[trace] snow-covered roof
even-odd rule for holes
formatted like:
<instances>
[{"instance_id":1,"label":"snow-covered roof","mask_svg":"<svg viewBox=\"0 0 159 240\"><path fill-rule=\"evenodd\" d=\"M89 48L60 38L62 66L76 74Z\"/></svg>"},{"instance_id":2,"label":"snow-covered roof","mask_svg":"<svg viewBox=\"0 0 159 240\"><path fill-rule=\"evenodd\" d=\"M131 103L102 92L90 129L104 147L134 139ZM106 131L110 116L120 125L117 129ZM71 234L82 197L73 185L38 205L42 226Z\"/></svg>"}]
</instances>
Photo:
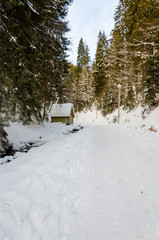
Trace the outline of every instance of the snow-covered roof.
<instances>
[{"instance_id":1,"label":"snow-covered roof","mask_svg":"<svg viewBox=\"0 0 159 240\"><path fill-rule=\"evenodd\" d=\"M71 112L71 110L73 110L73 114L74 114L74 110L73 105L72 103L66 103L62 104L53 104L50 114L51 117L66 117L70 116Z\"/></svg>"}]
</instances>

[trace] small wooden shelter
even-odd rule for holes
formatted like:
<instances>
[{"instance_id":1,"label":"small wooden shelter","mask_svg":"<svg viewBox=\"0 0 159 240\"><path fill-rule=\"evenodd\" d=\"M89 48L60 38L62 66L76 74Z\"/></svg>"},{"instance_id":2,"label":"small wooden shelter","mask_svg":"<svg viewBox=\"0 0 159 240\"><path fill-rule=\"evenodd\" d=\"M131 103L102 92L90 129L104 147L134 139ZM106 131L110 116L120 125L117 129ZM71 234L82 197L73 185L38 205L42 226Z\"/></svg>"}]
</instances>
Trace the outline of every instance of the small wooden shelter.
<instances>
[{"instance_id":1,"label":"small wooden shelter","mask_svg":"<svg viewBox=\"0 0 159 240\"><path fill-rule=\"evenodd\" d=\"M51 118L51 122L59 122L64 123L68 125L73 124L73 119L74 121L75 114L74 110L73 105L72 103L65 103L63 104L53 104L50 114Z\"/></svg>"}]
</instances>

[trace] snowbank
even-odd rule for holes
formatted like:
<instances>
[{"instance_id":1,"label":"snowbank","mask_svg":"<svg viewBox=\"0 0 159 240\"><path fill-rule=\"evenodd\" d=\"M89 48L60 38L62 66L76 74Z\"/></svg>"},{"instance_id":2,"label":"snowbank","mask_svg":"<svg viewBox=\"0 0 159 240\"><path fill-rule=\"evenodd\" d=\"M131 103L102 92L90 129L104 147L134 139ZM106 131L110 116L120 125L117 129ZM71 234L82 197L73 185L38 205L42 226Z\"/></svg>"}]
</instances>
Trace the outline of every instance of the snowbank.
<instances>
[{"instance_id":1,"label":"snowbank","mask_svg":"<svg viewBox=\"0 0 159 240\"><path fill-rule=\"evenodd\" d=\"M128 112L129 111L123 110L121 107L120 116L120 124L121 126L125 126L129 128L138 129L142 128L142 129L146 130L155 131L159 132L159 107L149 113L145 113L143 114L144 111L142 107L140 106L139 106L134 109ZM117 121L118 112L117 110L113 112L113 113L106 116L106 119L108 123L112 123L116 121Z\"/></svg>"},{"instance_id":2,"label":"snowbank","mask_svg":"<svg viewBox=\"0 0 159 240\"><path fill-rule=\"evenodd\" d=\"M61 134L66 133L68 132L66 131L70 131L77 125L72 125L68 126L64 124L60 123L52 123L48 122L50 123L45 123L42 125L35 125L37 124L29 125L23 125L20 123L12 123L11 122L10 127L5 128L6 132L7 132L9 141L12 142L15 149L19 149L23 144L28 142L35 143L41 141L39 142L43 143L47 142Z\"/></svg>"},{"instance_id":3,"label":"snowbank","mask_svg":"<svg viewBox=\"0 0 159 240\"><path fill-rule=\"evenodd\" d=\"M140 106L139 106L134 109L130 111L126 111L121 108L120 115L120 126L126 127L132 129L142 129L146 131L151 131L158 132L159 134L159 107L149 113L145 113L143 114L144 109ZM101 124L107 124L117 123L118 114L118 110L115 110L112 114L108 114L106 117L102 116L101 112L97 111L96 111L94 107L91 111L84 111L80 113L77 114L76 119L76 123L79 122L86 125L91 123L94 124L94 123Z\"/></svg>"},{"instance_id":4,"label":"snowbank","mask_svg":"<svg viewBox=\"0 0 159 240\"><path fill-rule=\"evenodd\" d=\"M19 151L13 156L7 156L3 158L0 158L0 164L7 162L19 157L19 155L23 154L22 152L21 154L22 149L25 149L25 146L28 146L28 144L33 147L36 147L41 146L51 141L57 142L56 141L56 140L59 136L66 135L74 129L78 128L77 124L67 125L60 123L54 123L46 122L42 125L32 124L34 125L22 125L24 124L13 122L15 123L10 123L10 126L5 128L5 130L7 133L9 142L13 144L13 149L17 151Z\"/></svg>"}]
</instances>

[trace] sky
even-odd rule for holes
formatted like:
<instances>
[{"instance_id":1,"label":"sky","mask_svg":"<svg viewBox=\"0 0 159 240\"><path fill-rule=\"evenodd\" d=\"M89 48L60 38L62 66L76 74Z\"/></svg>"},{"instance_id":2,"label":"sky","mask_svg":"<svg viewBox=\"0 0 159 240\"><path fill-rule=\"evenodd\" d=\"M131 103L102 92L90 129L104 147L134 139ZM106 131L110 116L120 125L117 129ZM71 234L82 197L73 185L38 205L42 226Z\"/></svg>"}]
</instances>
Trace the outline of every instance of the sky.
<instances>
[{"instance_id":1,"label":"sky","mask_svg":"<svg viewBox=\"0 0 159 240\"><path fill-rule=\"evenodd\" d=\"M106 34L108 39L110 38L110 34L112 29L113 29L114 23L114 16L115 8L117 7L119 0L75 0L69 8L67 19L70 23L68 25L71 31L69 32L68 36L71 42L70 48L71 48L69 52L67 53L71 56L69 56L68 60L75 64L76 64L77 54L77 50L80 38L82 37L84 41L85 42L86 42L89 48L92 62L95 57L96 48L97 44L97 38L100 30L102 31L104 30Z\"/></svg>"}]
</instances>

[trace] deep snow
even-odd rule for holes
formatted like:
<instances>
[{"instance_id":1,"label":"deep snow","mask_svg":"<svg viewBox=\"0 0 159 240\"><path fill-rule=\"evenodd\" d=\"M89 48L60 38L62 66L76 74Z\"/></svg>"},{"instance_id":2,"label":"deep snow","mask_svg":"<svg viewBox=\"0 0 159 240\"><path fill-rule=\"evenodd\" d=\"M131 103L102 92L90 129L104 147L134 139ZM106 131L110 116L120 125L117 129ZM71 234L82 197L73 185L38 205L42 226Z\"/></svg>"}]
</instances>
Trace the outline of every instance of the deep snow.
<instances>
[{"instance_id":1,"label":"deep snow","mask_svg":"<svg viewBox=\"0 0 159 240\"><path fill-rule=\"evenodd\" d=\"M98 113L97 120L95 111L79 115L74 126L66 126L62 124L45 124L45 126L33 126L27 127L14 124L8 130L9 138L13 141L16 149L28 141L44 144L37 148L33 148L27 153L17 153L14 160L9 163L0 166L0 240L82 240L159 240L159 173L159 133L148 131L148 126L141 129L136 121L136 127L130 128L130 120L128 128L124 126L115 124L110 124ZM69 133L79 122L85 127L76 133ZM114 116L109 116L109 121Z\"/></svg>"}]
</instances>

